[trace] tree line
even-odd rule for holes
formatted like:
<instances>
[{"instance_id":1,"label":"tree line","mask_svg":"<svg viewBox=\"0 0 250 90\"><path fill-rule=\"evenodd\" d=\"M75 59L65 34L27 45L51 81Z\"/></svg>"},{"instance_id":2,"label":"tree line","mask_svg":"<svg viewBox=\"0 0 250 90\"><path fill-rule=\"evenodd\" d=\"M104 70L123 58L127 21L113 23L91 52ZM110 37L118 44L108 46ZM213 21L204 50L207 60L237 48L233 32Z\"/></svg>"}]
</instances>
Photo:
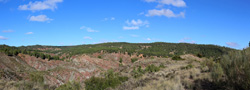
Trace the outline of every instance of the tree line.
<instances>
[{"instance_id":1,"label":"tree line","mask_svg":"<svg viewBox=\"0 0 250 90\"><path fill-rule=\"evenodd\" d=\"M4 53L9 56L16 56L20 53L25 54L32 56L36 56L34 57L43 59L54 60L60 60L60 57L58 56L52 56L48 54L44 54L43 52L39 52L38 50L33 50L33 51L25 49L20 49L16 47L13 47L5 45L0 45L0 52Z\"/></svg>"},{"instance_id":2,"label":"tree line","mask_svg":"<svg viewBox=\"0 0 250 90\"><path fill-rule=\"evenodd\" d=\"M58 47L63 50L57 51L50 51L50 53L59 53L57 52L67 53L72 56L72 55L85 54L90 54L98 52L104 51L108 53L112 53L116 52L127 53L130 55L137 53L138 55L143 53L144 57L149 56L167 57L171 57L175 55L191 54L196 55L200 57L218 57L224 54L226 54L230 51L237 51L234 49L213 45L202 45L183 43L171 43L157 42L155 43L106 43L91 45L84 45L72 46L68 46Z\"/></svg>"}]
</instances>

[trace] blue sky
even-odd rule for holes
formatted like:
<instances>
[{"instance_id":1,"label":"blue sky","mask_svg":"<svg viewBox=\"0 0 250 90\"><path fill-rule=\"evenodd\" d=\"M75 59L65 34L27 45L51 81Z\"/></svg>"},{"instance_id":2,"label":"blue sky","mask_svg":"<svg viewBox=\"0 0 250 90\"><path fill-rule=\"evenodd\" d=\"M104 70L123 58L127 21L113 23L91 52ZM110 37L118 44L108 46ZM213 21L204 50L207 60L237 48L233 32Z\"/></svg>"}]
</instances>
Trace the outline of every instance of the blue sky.
<instances>
[{"instance_id":1,"label":"blue sky","mask_svg":"<svg viewBox=\"0 0 250 90\"><path fill-rule=\"evenodd\" d=\"M161 42L168 42L179 43L181 42L203 44L212 44L240 49L247 47L250 40L250 0L72 0L0 0L0 44L5 44L13 46L32 45L40 44L41 45L68 45L91 44L107 42L127 42L138 43Z\"/></svg>"}]
</instances>

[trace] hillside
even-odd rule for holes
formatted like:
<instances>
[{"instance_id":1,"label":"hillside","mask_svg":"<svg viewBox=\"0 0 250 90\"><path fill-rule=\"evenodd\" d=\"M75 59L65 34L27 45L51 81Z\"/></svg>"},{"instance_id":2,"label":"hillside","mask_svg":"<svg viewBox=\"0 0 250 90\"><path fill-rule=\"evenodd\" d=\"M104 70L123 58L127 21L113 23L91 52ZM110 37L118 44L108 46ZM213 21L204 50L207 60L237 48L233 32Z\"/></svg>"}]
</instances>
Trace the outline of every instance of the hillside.
<instances>
[{"instance_id":1,"label":"hillside","mask_svg":"<svg viewBox=\"0 0 250 90\"><path fill-rule=\"evenodd\" d=\"M230 48L213 45L201 45L197 44L179 43L166 43L162 42L148 43L128 43L122 42L120 43L106 43L90 45L67 46L41 46L41 45L22 47L18 47L21 49L33 50L37 50L41 52L51 53L60 55L65 54L69 56L72 56L80 54L91 54L99 52L105 52L112 53L114 52L127 53L130 55L137 54L137 55L141 54L145 57L155 56L162 57L170 57L174 55L192 54L195 55L199 54L204 57L217 57L227 53L229 51L231 51L236 50Z\"/></svg>"},{"instance_id":2,"label":"hillside","mask_svg":"<svg viewBox=\"0 0 250 90\"><path fill-rule=\"evenodd\" d=\"M172 90L191 90L196 89L200 90L231 89L224 85L220 86L216 80L220 80L222 84L224 82L221 75L225 75L218 69L223 67L218 66L222 61L225 62L225 54L233 55L232 52L244 52L245 50L241 51L213 45L201 45L182 43L178 44L170 43L161 43L107 43L92 45L66 46L41 46L41 45L22 47L12 47L5 45L0 45L0 89L7 90L11 89L14 90L32 90L30 89L43 90L45 89L50 90L83 90L126 90L165 90L163 89Z\"/></svg>"}]
</instances>

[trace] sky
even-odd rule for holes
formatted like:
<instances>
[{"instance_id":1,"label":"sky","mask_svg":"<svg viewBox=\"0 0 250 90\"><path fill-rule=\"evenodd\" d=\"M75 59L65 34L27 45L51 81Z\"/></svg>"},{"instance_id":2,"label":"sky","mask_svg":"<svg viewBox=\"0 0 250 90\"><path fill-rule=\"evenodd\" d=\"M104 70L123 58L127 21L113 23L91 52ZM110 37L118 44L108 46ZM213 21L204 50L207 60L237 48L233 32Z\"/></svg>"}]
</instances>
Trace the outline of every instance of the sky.
<instances>
[{"instance_id":1,"label":"sky","mask_svg":"<svg viewBox=\"0 0 250 90\"><path fill-rule=\"evenodd\" d=\"M149 43L154 42L187 43L204 44L211 44L229 47L237 49L241 49L245 48L249 45L250 33L250 0L0 0L0 44L6 44L11 46L44 45L62 46L71 45L94 44L98 43L113 42Z\"/></svg>"}]
</instances>

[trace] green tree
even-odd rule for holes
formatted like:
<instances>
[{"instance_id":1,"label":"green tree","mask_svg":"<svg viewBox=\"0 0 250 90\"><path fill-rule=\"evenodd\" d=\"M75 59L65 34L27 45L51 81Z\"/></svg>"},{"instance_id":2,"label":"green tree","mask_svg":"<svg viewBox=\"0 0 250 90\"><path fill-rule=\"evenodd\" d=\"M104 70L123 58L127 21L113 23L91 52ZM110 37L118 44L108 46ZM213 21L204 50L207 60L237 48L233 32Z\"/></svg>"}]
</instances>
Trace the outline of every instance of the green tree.
<instances>
[{"instance_id":1,"label":"green tree","mask_svg":"<svg viewBox=\"0 0 250 90\"><path fill-rule=\"evenodd\" d=\"M249 48L250 46L250 40L249 42Z\"/></svg>"},{"instance_id":2,"label":"green tree","mask_svg":"<svg viewBox=\"0 0 250 90\"><path fill-rule=\"evenodd\" d=\"M18 51L16 50L14 50L13 53L13 55L17 56L18 55Z\"/></svg>"},{"instance_id":3,"label":"green tree","mask_svg":"<svg viewBox=\"0 0 250 90\"><path fill-rule=\"evenodd\" d=\"M39 58L45 59L45 55L42 53L41 52L39 56L41 57Z\"/></svg>"}]
</instances>

